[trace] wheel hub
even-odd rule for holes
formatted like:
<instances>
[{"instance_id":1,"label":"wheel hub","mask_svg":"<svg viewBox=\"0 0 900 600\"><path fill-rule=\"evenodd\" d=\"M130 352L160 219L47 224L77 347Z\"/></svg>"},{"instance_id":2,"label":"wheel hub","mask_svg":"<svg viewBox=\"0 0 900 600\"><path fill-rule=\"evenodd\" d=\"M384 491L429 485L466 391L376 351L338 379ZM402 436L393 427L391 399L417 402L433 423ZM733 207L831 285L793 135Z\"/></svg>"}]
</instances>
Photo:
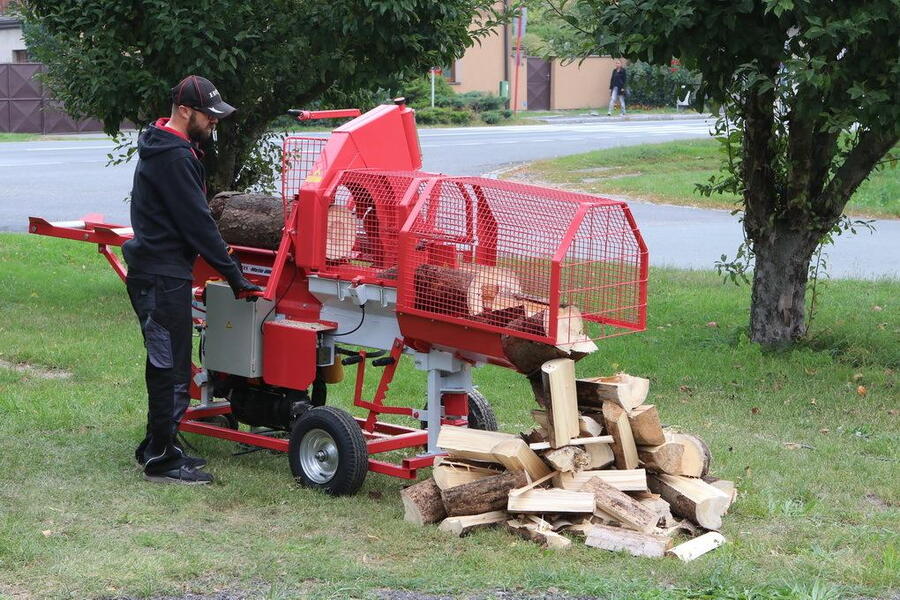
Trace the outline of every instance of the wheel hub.
<instances>
[{"instance_id":1,"label":"wheel hub","mask_svg":"<svg viewBox=\"0 0 900 600\"><path fill-rule=\"evenodd\" d=\"M304 435L300 445L300 460L303 470L310 479L318 484L325 484L333 478L338 468L339 460L337 445L333 437L326 431L322 429L312 429Z\"/></svg>"}]
</instances>

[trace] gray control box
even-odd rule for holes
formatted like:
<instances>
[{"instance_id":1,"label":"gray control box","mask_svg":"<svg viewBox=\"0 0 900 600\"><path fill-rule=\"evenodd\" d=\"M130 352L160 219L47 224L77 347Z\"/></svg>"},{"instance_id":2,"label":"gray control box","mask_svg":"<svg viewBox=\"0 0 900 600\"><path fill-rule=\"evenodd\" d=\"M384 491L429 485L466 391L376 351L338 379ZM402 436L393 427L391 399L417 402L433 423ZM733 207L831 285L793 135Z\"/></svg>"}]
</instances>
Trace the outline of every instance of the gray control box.
<instances>
[{"instance_id":1,"label":"gray control box","mask_svg":"<svg viewBox=\"0 0 900 600\"><path fill-rule=\"evenodd\" d=\"M265 320L270 320L275 317L274 302L261 299L251 303L244 299L235 300L230 287L225 282L210 282L206 288L206 321L207 325L204 349L205 358L204 363L207 369L225 373L247 377L262 377L262 325Z\"/></svg>"}]
</instances>

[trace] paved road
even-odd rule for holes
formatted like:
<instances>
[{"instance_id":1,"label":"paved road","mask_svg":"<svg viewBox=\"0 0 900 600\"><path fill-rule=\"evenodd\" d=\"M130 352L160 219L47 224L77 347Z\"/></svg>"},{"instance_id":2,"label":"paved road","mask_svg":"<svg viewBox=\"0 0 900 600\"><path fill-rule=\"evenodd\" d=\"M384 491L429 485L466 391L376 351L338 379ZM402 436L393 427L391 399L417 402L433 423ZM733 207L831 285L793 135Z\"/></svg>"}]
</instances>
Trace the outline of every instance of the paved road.
<instances>
[{"instance_id":1,"label":"paved road","mask_svg":"<svg viewBox=\"0 0 900 600\"><path fill-rule=\"evenodd\" d=\"M0 143L0 231L24 231L28 215L39 215L52 220L74 219L91 212L103 214L109 222L128 224L128 208L125 197L130 188L134 164L106 167L106 156L114 147L106 137L83 141ZM560 156L603 148L708 136L709 123L703 120L625 121L603 119L596 123L550 124L546 125L449 129L421 129L420 134L425 170L462 175L479 175L525 161ZM727 212L630 202L648 245L652 264L707 269L723 253L733 254L742 236L736 220ZM841 237L829 255L832 277L900 277L900 221L876 222L877 233Z\"/></svg>"}]
</instances>

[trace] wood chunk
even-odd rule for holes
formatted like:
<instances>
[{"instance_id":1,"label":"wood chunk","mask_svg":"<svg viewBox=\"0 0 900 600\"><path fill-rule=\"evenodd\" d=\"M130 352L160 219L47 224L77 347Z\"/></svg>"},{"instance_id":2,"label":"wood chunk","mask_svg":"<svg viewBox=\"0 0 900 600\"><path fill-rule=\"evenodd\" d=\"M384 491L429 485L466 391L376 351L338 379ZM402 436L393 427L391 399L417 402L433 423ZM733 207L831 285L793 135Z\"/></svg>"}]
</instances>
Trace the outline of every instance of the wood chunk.
<instances>
[{"instance_id":1,"label":"wood chunk","mask_svg":"<svg viewBox=\"0 0 900 600\"><path fill-rule=\"evenodd\" d=\"M572 543L569 539L551 530L542 531L537 525L516 519L510 519L506 524L509 531L518 535L525 539L539 543L543 547L556 550L570 548Z\"/></svg>"},{"instance_id":2,"label":"wood chunk","mask_svg":"<svg viewBox=\"0 0 900 600\"><path fill-rule=\"evenodd\" d=\"M681 471L679 474L692 477L703 477L708 475L711 459L711 454L708 447L703 440L694 435L681 433L672 432L665 435L667 441L679 444L684 447L684 454L682 458Z\"/></svg>"},{"instance_id":3,"label":"wood chunk","mask_svg":"<svg viewBox=\"0 0 900 600\"><path fill-rule=\"evenodd\" d=\"M527 481L524 471L511 471L440 491L440 496L446 509L446 516L459 516L480 514L506 508L508 493L512 489L526 485Z\"/></svg>"},{"instance_id":4,"label":"wood chunk","mask_svg":"<svg viewBox=\"0 0 900 600\"><path fill-rule=\"evenodd\" d=\"M503 509L475 515L448 517L441 522L438 528L439 530L450 533L458 537L462 537L477 529L489 527L504 522L509 517Z\"/></svg>"},{"instance_id":5,"label":"wood chunk","mask_svg":"<svg viewBox=\"0 0 900 600\"><path fill-rule=\"evenodd\" d=\"M437 460L445 457L438 457L435 462L432 472L432 476L438 487L442 490L479 480L489 476L498 474L499 470L474 467L466 463L449 461L447 460L441 461Z\"/></svg>"},{"instance_id":6,"label":"wood chunk","mask_svg":"<svg viewBox=\"0 0 900 600\"><path fill-rule=\"evenodd\" d=\"M617 468L622 469L634 469L638 467L639 461L636 447L625 410L612 402L605 402L603 408L603 413L606 429L615 439L612 447Z\"/></svg>"},{"instance_id":7,"label":"wood chunk","mask_svg":"<svg viewBox=\"0 0 900 600\"><path fill-rule=\"evenodd\" d=\"M634 556L649 557L662 557L671 545L671 541L668 537L632 531L616 527L601 525L595 525L587 532L586 545L611 551L625 551Z\"/></svg>"},{"instance_id":8,"label":"wood chunk","mask_svg":"<svg viewBox=\"0 0 900 600\"><path fill-rule=\"evenodd\" d=\"M737 490L736 485L733 481L720 479L707 475L702 478L704 481L726 493L730 497L729 506L734 503L737 497Z\"/></svg>"},{"instance_id":9,"label":"wood chunk","mask_svg":"<svg viewBox=\"0 0 900 600\"><path fill-rule=\"evenodd\" d=\"M438 446L447 452L452 457L489 462L496 462L492 450L498 443L509 440L521 439L514 435L499 432L485 431L446 425L441 427L437 442Z\"/></svg>"},{"instance_id":10,"label":"wood chunk","mask_svg":"<svg viewBox=\"0 0 900 600\"><path fill-rule=\"evenodd\" d=\"M632 412L629 416L629 422L636 445L642 445L653 446L665 443L665 438L657 410L655 405L641 405L634 408Z\"/></svg>"},{"instance_id":11,"label":"wood chunk","mask_svg":"<svg viewBox=\"0 0 900 600\"><path fill-rule=\"evenodd\" d=\"M538 426L527 433L523 434L522 433L522 437L528 444L547 442L548 438L547 432L544 427Z\"/></svg>"},{"instance_id":12,"label":"wood chunk","mask_svg":"<svg viewBox=\"0 0 900 600\"><path fill-rule=\"evenodd\" d=\"M660 445L652 446L638 446L638 456L644 467L652 471L676 475L684 474L682 464L685 450L683 445L675 442L667 442Z\"/></svg>"},{"instance_id":13,"label":"wood chunk","mask_svg":"<svg viewBox=\"0 0 900 600\"><path fill-rule=\"evenodd\" d=\"M557 316L558 320L556 345L530 340L511 334L501 335L501 347L508 361L519 371L528 375L538 373L542 365L547 361L560 358L568 358L576 361L595 351L598 347L584 334L582 317L578 308L571 307L560 307ZM506 325L505 329L547 337L549 329L549 305L547 309L521 319L515 319ZM539 377L529 378L537 401L540 405L547 407L549 403Z\"/></svg>"},{"instance_id":14,"label":"wood chunk","mask_svg":"<svg viewBox=\"0 0 900 600\"><path fill-rule=\"evenodd\" d=\"M533 481L527 485L522 487L513 489L509 491L509 496L514 496L519 495L528 491L546 482L551 479L558 474L558 471L554 471L543 477L539 479Z\"/></svg>"},{"instance_id":15,"label":"wood chunk","mask_svg":"<svg viewBox=\"0 0 900 600\"><path fill-rule=\"evenodd\" d=\"M588 469L600 469L613 463L615 458L610 444L604 443L594 443L584 445L583 447L590 457L590 461Z\"/></svg>"},{"instance_id":16,"label":"wood chunk","mask_svg":"<svg viewBox=\"0 0 900 600\"><path fill-rule=\"evenodd\" d=\"M669 503L656 494L646 493L647 494L635 499L647 508L654 513L657 519L656 524L660 527L666 528L674 525L674 519L671 513Z\"/></svg>"},{"instance_id":17,"label":"wood chunk","mask_svg":"<svg viewBox=\"0 0 900 600\"><path fill-rule=\"evenodd\" d=\"M591 513L595 505L595 500L593 494L588 492L573 491L556 489L533 489L522 494L508 497L506 508L508 512L515 513Z\"/></svg>"},{"instance_id":18,"label":"wood chunk","mask_svg":"<svg viewBox=\"0 0 900 600\"><path fill-rule=\"evenodd\" d=\"M547 414L551 433L550 440L552 447L558 447L568 444L569 439L579 437L579 417L575 389L575 381L574 360L562 358L545 362L541 367L545 390L549 392L551 409Z\"/></svg>"},{"instance_id":19,"label":"wood chunk","mask_svg":"<svg viewBox=\"0 0 900 600\"><path fill-rule=\"evenodd\" d=\"M552 472L541 459L528 445L525 441L519 438L515 438L511 440L502 441L492 449L494 459L512 471L525 471L531 481L538 479Z\"/></svg>"},{"instance_id":20,"label":"wood chunk","mask_svg":"<svg viewBox=\"0 0 900 600\"><path fill-rule=\"evenodd\" d=\"M644 402L649 390L649 380L621 373L610 377L599 377L580 379L576 380L576 389L578 405L582 408L602 408L603 402L612 402L629 412Z\"/></svg>"},{"instance_id":21,"label":"wood chunk","mask_svg":"<svg viewBox=\"0 0 900 600\"><path fill-rule=\"evenodd\" d=\"M551 466L558 471L580 471L589 468L591 463L591 458L589 454L580 448L573 446L568 446L552 450L543 455L544 460L550 463Z\"/></svg>"},{"instance_id":22,"label":"wood chunk","mask_svg":"<svg viewBox=\"0 0 900 600\"><path fill-rule=\"evenodd\" d=\"M439 522L447 516L446 510L441 498L441 491L433 479L429 478L406 488L401 491L401 497L404 507L404 520L420 525Z\"/></svg>"},{"instance_id":23,"label":"wood chunk","mask_svg":"<svg viewBox=\"0 0 900 600\"><path fill-rule=\"evenodd\" d=\"M583 445L599 443L609 444L613 444L615 440L612 435L600 435L602 436L583 437L573 438L569 440L568 445Z\"/></svg>"},{"instance_id":24,"label":"wood chunk","mask_svg":"<svg viewBox=\"0 0 900 600\"><path fill-rule=\"evenodd\" d=\"M645 533L649 533L654 530L659 519L657 514L636 500L606 483L596 477L594 477L582 486L582 491L594 493L596 503L596 507L605 513L611 516L624 527Z\"/></svg>"},{"instance_id":25,"label":"wood chunk","mask_svg":"<svg viewBox=\"0 0 900 600\"><path fill-rule=\"evenodd\" d=\"M644 491L648 490L646 473L645 469L621 470L610 469L612 470L595 470L566 473L561 473L554 478L554 485L559 488L570 490L580 490L583 485L593 477L598 477L606 483L621 491Z\"/></svg>"},{"instance_id":26,"label":"wood chunk","mask_svg":"<svg viewBox=\"0 0 900 600\"><path fill-rule=\"evenodd\" d=\"M669 504L673 514L689 519L698 525L707 529L716 530L722 527L722 518L728 506L730 498L727 494L700 479L674 475L658 474L652 474L647 477L650 490L661 495Z\"/></svg>"},{"instance_id":27,"label":"wood chunk","mask_svg":"<svg viewBox=\"0 0 900 600\"><path fill-rule=\"evenodd\" d=\"M707 533L683 543L667 551L668 555L675 556L685 562L688 562L724 544L726 540L722 535L716 532L707 532Z\"/></svg>"},{"instance_id":28,"label":"wood chunk","mask_svg":"<svg viewBox=\"0 0 900 600\"><path fill-rule=\"evenodd\" d=\"M584 436L593 437L603 435L604 430L602 424L592 417L584 415L579 416L579 429L580 435Z\"/></svg>"}]
</instances>

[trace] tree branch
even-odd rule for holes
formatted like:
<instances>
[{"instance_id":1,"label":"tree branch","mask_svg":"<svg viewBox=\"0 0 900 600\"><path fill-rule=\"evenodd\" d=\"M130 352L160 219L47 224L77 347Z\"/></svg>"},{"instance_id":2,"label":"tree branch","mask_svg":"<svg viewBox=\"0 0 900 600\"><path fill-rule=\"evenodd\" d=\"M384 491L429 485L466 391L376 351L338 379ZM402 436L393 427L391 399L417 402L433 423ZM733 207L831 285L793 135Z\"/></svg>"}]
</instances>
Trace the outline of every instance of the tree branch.
<instances>
[{"instance_id":1,"label":"tree branch","mask_svg":"<svg viewBox=\"0 0 900 600\"><path fill-rule=\"evenodd\" d=\"M893 131L884 131L866 130L859 137L858 144L848 153L844 162L837 170L822 194L824 213L828 218L838 218L855 190L868 176L871 170L892 147L897 143L900 136Z\"/></svg>"}]
</instances>

